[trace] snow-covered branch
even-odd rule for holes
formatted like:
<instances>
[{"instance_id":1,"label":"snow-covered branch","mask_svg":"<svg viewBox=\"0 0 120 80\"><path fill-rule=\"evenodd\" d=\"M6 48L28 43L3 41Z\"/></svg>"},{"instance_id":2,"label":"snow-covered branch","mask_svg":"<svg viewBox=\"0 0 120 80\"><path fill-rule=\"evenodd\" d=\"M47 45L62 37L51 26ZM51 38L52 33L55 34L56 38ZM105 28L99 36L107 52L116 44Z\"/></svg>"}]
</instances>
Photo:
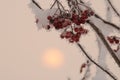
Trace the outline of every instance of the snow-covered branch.
<instances>
[{"instance_id":1,"label":"snow-covered branch","mask_svg":"<svg viewBox=\"0 0 120 80\"><path fill-rule=\"evenodd\" d=\"M112 27L120 31L120 27L119 27L113 23L107 21L103 19L102 20L102 16L101 18L98 14L95 14L95 17L101 20L106 24L110 25L110 27Z\"/></svg>"},{"instance_id":2,"label":"snow-covered branch","mask_svg":"<svg viewBox=\"0 0 120 80\"><path fill-rule=\"evenodd\" d=\"M111 55L114 59L120 68L120 61L117 56L116 56L114 51L112 50L110 46L106 40L104 35L103 34L95 24L89 21L88 22L95 31L102 41L108 50Z\"/></svg>"},{"instance_id":3,"label":"snow-covered branch","mask_svg":"<svg viewBox=\"0 0 120 80\"><path fill-rule=\"evenodd\" d=\"M115 80L118 80L116 78L112 73L105 69L93 60L92 59L87 53L81 45L82 44L77 43L79 44L77 44L84 54L89 60L102 70L112 78Z\"/></svg>"}]
</instances>

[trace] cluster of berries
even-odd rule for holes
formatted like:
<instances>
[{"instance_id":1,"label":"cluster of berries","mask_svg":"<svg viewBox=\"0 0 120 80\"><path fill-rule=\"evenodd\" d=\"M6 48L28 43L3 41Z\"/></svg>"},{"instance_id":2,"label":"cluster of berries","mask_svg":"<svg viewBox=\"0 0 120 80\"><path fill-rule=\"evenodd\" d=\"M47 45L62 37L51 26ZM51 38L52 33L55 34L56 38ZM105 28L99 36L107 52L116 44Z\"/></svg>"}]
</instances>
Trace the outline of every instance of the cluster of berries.
<instances>
[{"instance_id":1,"label":"cluster of berries","mask_svg":"<svg viewBox=\"0 0 120 80\"><path fill-rule=\"evenodd\" d=\"M108 39L106 40L108 40L110 44L117 44L118 45L116 50L115 48L114 50L116 53L119 49L120 42L120 38L119 38L115 36L110 36L106 38Z\"/></svg>"},{"instance_id":2,"label":"cluster of berries","mask_svg":"<svg viewBox=\"0 0 120 80\"><path fill-rule=\"evenodd\" d=\"M75 23L77 25L84 24L88 18L89 17L94 15L94 12L89 10L86 10L80 13L82 14L80 16L78 15L74 12L72 15L72 19L71 19L73 23Z\"/></svg>"},{"instance_id":3,"label":"cluster of berries","mask_svg":"<svg viewBox=\"0 0 120 80\"><path fill-rule=\"evenodd\" d=\"M88 30L83 28L83 27L80 26L83 24L85 24L86 20L87 22L88 17L92 16L93 15L95 14L90 10L86 10L82 12L80 13L82 14L78 14L74 11L71 13L64 13L61 15L56 15L58 16L52 15L54 16L48 16L47 19L48 19L50 24L46 27L48 28L46 29L50 29L52 27L49 25L51 25L57 30L61 29L65 29L72 28L71 31L69 31L65 30L60 36L61 38L65 38L69 40L69 42L73 43L74 42L78 42L81 35L81 34L85 34L89 31Z\"/></svg>"},{"instance_id":4,"label":"cluster of berries","mask_svg":"<svg viewBox=\"0 0 120 80\"><path fill-rule=\"evenodd\" d=\"M74 27L73 31L66 31L64 32L59 36L63 39L64 38L68 39L70 43L77 42L79 41L81 35L83 34L87 34L88 30L83 28L84 27L80 27L78 28L79 27L75 28Z\"/></svg>"},{"instance_id":5,"label":"cluster of berries","mask_svg":"<svg viewBox=\"0 0 120 80\"><path fill-rule=\"evenodd\" d=\"M93 13L95 12L93 12L89 10L84 10L86 11L81 12L81 15L78 15L74 10L71 14L69 13L65 13L61 15L56 17L55 16L51 17L53 16L48 16L47 18L49 21L51 25L52 23L55 28L56 29L63 29L64 27L68 27L66 26L73 24L71 23L75 23L77 25L84 24L88 18L89 17L95 14Z\"/></svg>"},{"instance_id":6,"label":"cluster of berries","mask_svg":"<svg viewBox=\"0 0 120 80\"><path fill-rule=\"evenodd\" d=\"M120 43L119 39L115 36L109 36L108 38L107 36L107 41L108 39L109 43L114 44L119 44Z\"/></svg>"},{"instance_id":7,"label":"cluster of berries","mask_svg":"<svg viewBox=\"0 0 120 80\"><path fill-rule=\"evenodd\" d=\"M56 30L65 28L66 27L69 25L71 25L71 21L70 20L66 18L66 19L61 16L54 17L48 16L47 19L49 20L50 24L52 24L55 28Z\"/></svg>"}]
</instances>

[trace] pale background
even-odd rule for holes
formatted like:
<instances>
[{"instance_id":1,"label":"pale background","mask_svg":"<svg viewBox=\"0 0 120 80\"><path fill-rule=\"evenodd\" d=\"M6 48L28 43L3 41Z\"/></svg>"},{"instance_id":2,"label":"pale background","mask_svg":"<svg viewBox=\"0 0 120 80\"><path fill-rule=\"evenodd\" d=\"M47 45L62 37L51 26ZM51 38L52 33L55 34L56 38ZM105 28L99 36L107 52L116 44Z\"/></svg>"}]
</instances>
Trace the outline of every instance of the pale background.
<instances>
[{"instance_id":1,"label":"pale background","mask_svg":"<svg viewBox=\"0 0 120 80\"><path fill-rule=\"evenodd\" d=\"M85 59L81 53L80 52L79 48L75 45L70 44L65 40L61 40L59 37L59 33L53 30L52 32L47 32L43 30L38 31L35 23L35 19L34 15L28 5L31 2L28 0L0 0L0 48L0 80L65 80L69 77L73 80L79 80L82 76L79 72L80 66L83 62L84 64ZM64 62L62 66L56 69L49 69L44 67L41 63L41 55L42 57L44 51L49 48L55 48L61 51L61 54L65 55L64 56ZM89 33L89 37L87 38L86 36L86 41L82 40L85 44L88 40L93 39L87 46L88 46L88 50L94 59L97 59L98 52L100 51L96 49L96 48L98 44L93 45L92 44L97 40L96 39L94 33ZM119 76L119 69L116 69L116 65L111 68L114 73L118 76ZM40 0L40 2L44 2L42 4L47 7L47 1L43 0ZM97 6L102 10L96 10L101 13L104 8L100 6ZM98 0L99 5L100 3L103 4L102 0ZM95 68L93 64L93 73ZM119 1L120 0L115 0L117 5L117 1ZM104 16L104 13L100 15ZM92 54L92 53L94 49L94 54ZM115 65L113 64L111 63L111 65ZM91 44L92 46L92 48L91 49Z\"/></svg>"}]
</instances>

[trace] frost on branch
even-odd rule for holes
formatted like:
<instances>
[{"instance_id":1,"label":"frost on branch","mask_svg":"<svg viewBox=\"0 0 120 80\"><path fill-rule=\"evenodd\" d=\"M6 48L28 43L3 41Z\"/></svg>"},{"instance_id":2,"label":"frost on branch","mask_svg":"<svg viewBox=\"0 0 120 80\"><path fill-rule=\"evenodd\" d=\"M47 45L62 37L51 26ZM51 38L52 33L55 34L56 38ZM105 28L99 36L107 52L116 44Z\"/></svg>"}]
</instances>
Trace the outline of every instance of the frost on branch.
<instances>
[{"instance_id":1,"label":"frost on branch","mask_svg":"<svg viewBox=\"0 0 120 80\"><path fill-rule=\"evenodd\" d=\"M47 20L48 15L54 15L54 13L55 13L57 9L56 8L44 10L40 9L35 5L31 3L30 6L32 10L35 15L35 20L38 30L42 28L48 27L47 26L49 23L48 18ZM58 13L58 12L57 11L57 13Z\"/></svg>"},{"instance_id":2,"label":"frost on branch","mask_svg":"<svg viewBox=\"0 0 120 80\"><path fill-rule=\"evenodd\" d=\"M83 73L83 70L85 70L84 72L84 75L83 78L81 80L87 80L89 77L90 76L90 65L92 64L89 61L88 59L87 62L82 64L80 68L80 73ZM86 70L85 69L86 69Z\"/></svg>"}]
</instances>

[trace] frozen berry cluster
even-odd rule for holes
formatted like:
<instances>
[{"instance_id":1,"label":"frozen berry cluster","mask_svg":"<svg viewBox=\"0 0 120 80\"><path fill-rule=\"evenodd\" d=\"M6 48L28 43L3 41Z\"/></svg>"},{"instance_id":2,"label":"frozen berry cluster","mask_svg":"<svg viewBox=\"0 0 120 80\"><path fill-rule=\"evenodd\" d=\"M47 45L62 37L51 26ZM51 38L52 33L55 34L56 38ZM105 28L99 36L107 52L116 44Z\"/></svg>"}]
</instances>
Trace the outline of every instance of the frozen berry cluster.
<instances>
[{"instance_id":1,"label":"frozen berry cluster","mask_svg":"<svg viewBox=\"0 0 120 80\"><path fill-rule=\"evenodd\" d=\"M115 44L118 45L117 49L114 49L114 50L116 53L119 49L120 42L120 38L115 36L108 36L107 39L110 44L115 45Z\"/></svg>"},{"instance_id":2,"label":"frozen berry cluster","mask_svg":"<svg viewBox=\"0 0 120 80\"><path fill-rule=\"evenodd\" d=\"M108 40L110 44L119 44L120 42L119 38L118 38L115 36L108 36L107 39Z\"/></svg>"},{"instance_id":3,"label":"frozen berry cluster","mask_svg":"<svg viewBox=\"0 0 120 80\"><path fill-rule=\"evenodd\" d=\"M63 29L64 30L61 34L60 36L62 39L65 38L68 40L69 40L70 43L77 42L78 42L80 37L82 34L86 34L88 31L88 30L83 28L82 25L86 23L86 22L90 16L94 15L94 13L90 10L85 10L80 13L82 14L79 14L74 11L73 11L70 13L63 13L56 16L57 15L49 16L47 18L49 21L49 25L47 25L47 27L48 31L51 27L51 25L57 30ZM67 30L70 29L69 31Z\"/></svg>"},{"instance_id":4,"label":"frozen berry cluster","mask_svg":"<svg viewBox=\"0 0 120 80\"><path fill-rule=\"evenodd\" d=\"M84 27L80 27L78 28L74 28L74 30L73 31L69 31L63 32L60 36L62 39L65 38L69 40L69 42L73 43L74 42L78 42L80 38L80 37L82 34L86 34L88 31L89 30L82 28Z\"/></svg>"}]
</instances>

